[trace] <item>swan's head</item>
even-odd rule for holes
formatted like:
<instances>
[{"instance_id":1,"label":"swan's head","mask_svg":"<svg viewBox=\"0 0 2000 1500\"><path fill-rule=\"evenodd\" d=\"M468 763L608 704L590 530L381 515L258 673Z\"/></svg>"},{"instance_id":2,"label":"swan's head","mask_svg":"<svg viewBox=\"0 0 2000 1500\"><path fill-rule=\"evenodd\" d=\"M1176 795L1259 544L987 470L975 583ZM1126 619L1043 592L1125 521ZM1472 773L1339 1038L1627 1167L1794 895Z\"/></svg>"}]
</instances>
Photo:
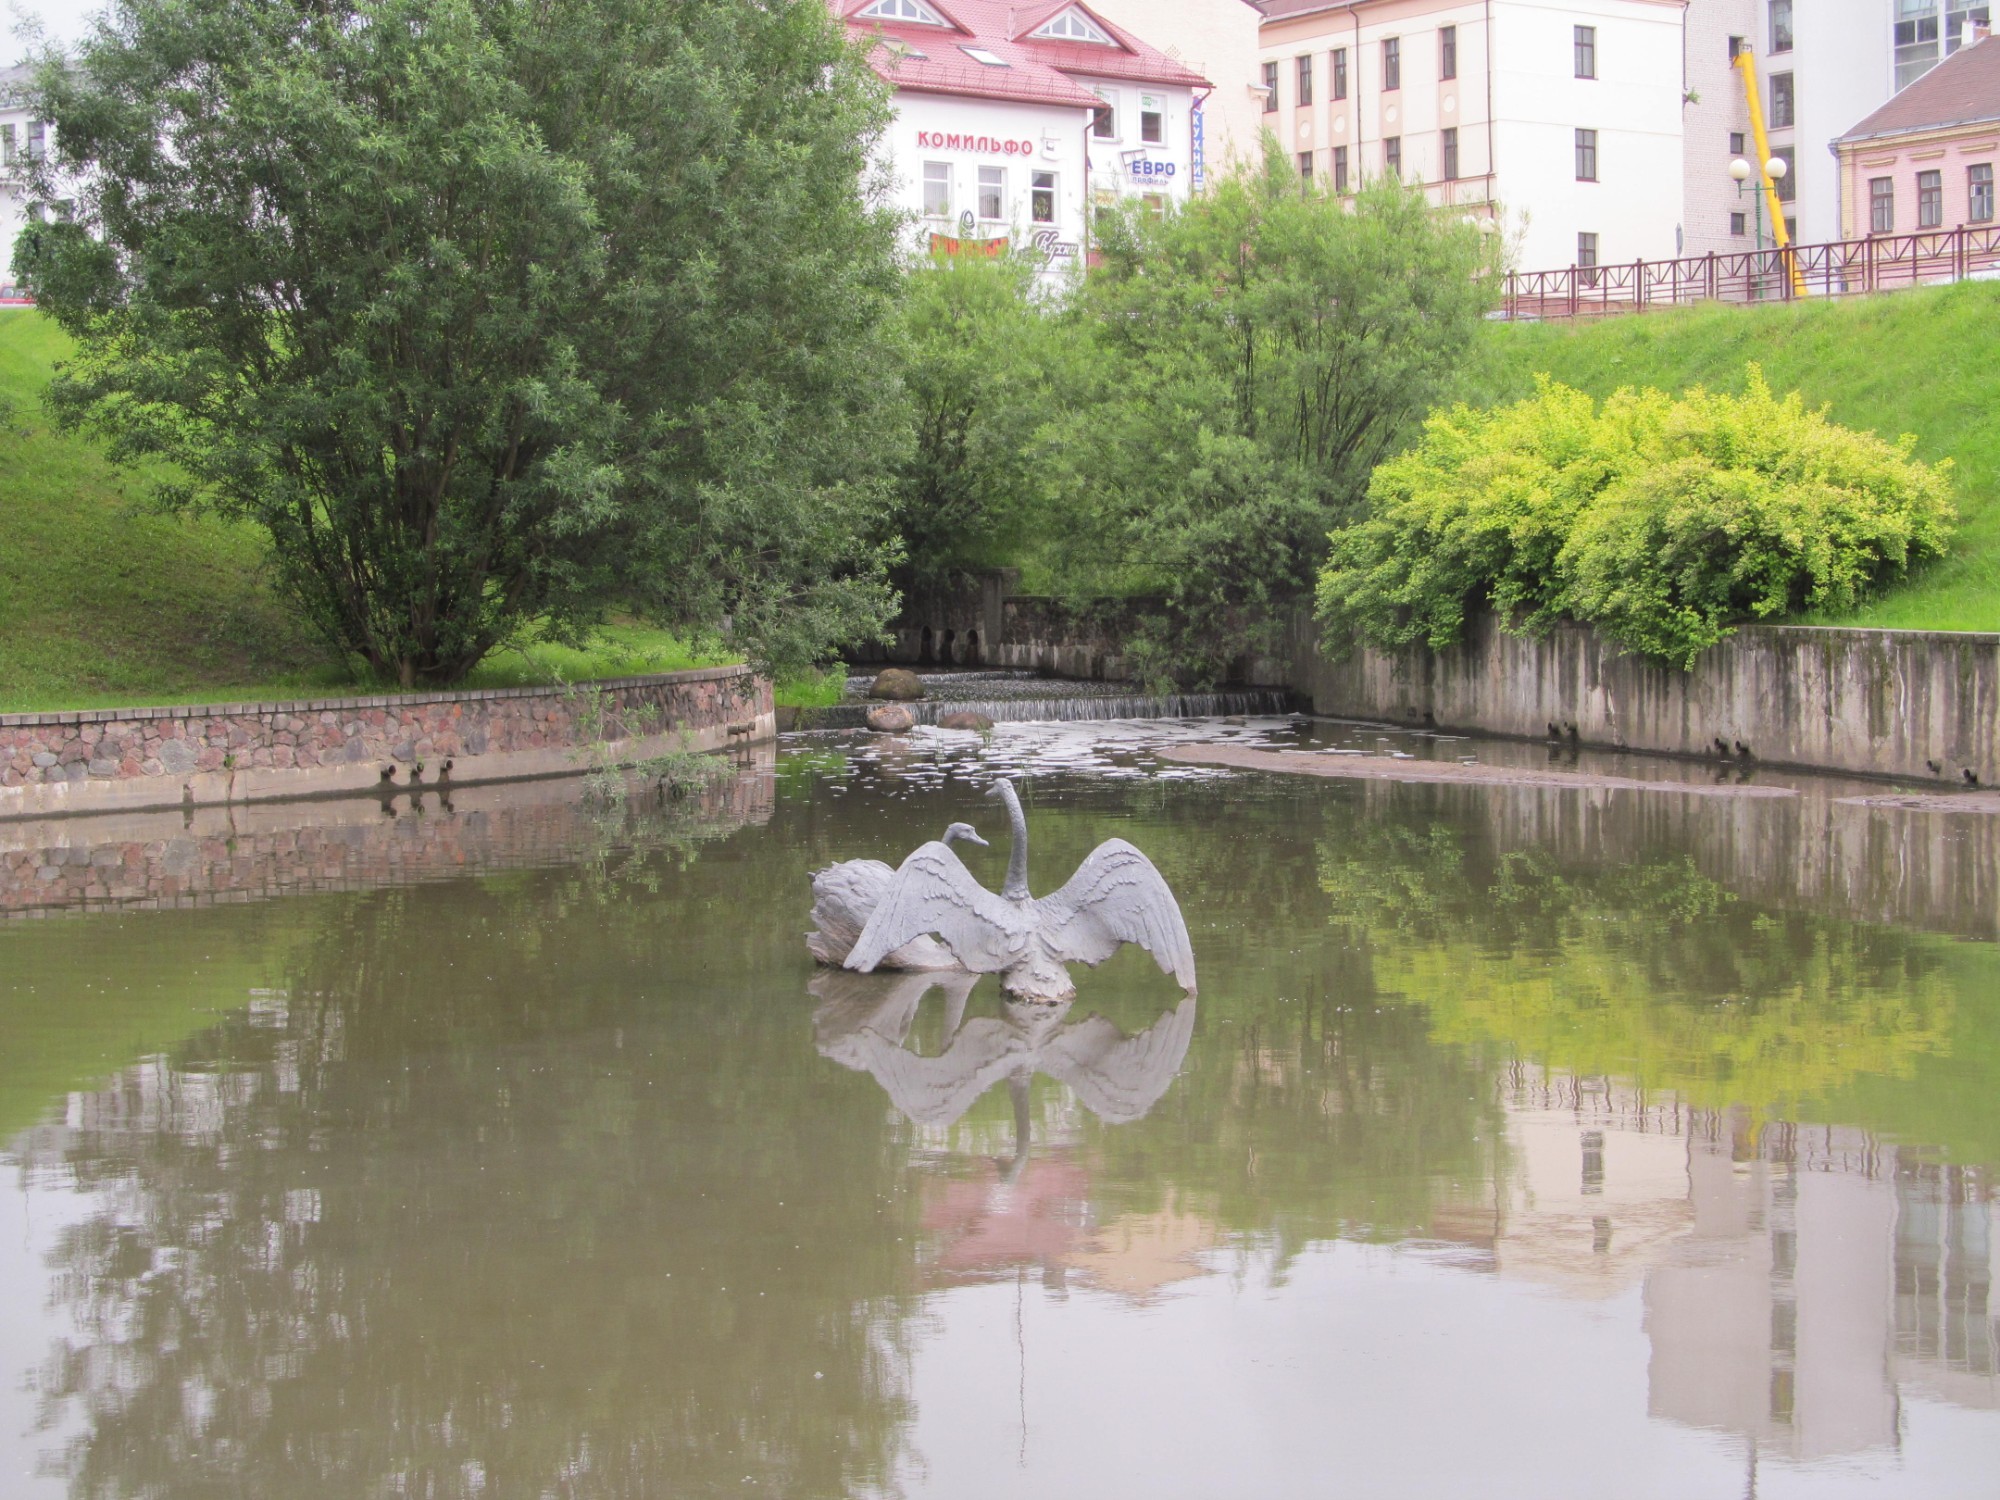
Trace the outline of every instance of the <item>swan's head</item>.
<instances>
[{"instance_id":1,"label":"swan's head","mask_svg":"<svg viewBox=\"0 0 2000 1500\"><path fill-rule=\"evenodd\" d=\"M948 845L955 842L962 841L986 847L989 842L981 837L971 825L961 822L954 822L948 826L943 835L943 842Z\"/></svg>"},{"instance_id":2,"label":"swan's head","mask_svg":"<svg viewBox=\"0 0 2000 1500\"><path fill-rule=\"evenodd\" d=\"M988 799L1004 801L1013 791L1012 784L1007 778L1001 777L994 780L989 786L984 794Z\"/></svg>"}]
</instances>

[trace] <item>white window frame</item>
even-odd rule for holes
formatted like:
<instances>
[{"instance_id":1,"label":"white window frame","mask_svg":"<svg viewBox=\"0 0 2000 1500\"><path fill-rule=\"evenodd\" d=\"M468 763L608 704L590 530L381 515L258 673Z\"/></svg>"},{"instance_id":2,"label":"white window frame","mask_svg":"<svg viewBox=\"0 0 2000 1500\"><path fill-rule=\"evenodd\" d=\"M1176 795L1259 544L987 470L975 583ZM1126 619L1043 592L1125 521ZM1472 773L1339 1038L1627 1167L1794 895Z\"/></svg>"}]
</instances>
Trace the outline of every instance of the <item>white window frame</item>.
<instances>
[{"instance_id":1,"label":"white window frame","mask_svg":"<svg viewBox=\"0 0 2000 1500\"><path fill-rule=\"evenodd\" d=\"M987 222L999 222L1007 220L1007 174L1004 166L981 165L976 168L976 209L978 218ZM988 212L990 191L992 212Z\"/></svg>"},{"instance_id":2,"label":"white window frame","mask_svg":"<svg viewBox=\"0 0 2000 1500\"><path fill-rule=\"evenodd\" d=\"M1057 224L1060 209L1058 174L1052 170L1032 169L1030 179L1030 222L1037 225L1050 226ZM1036 212L1036 204L1039 194L1047 194L1048 213L1045 218Z\"/></svg>"},{"instance_id":3,"label":"white window frame","mask_svg":"<svg viewBox=\"0 0 2000 1500\"><path fill-rule=\"evenodd\" d=\"M1109 112L1110 129L1106 131L1098 130L1098 123L1102 116L1094 115L1092 126L1092 139L1116 142L1122 140L1122 131L1120 95L1117 90L1095 87L1093 93Z\"/></svg>"},{"instance_id":4,"label":"white window frame","mask_svg":"<svg viewBox=\"0 0 2000 1500\"><path fill-rule=\"evenodd\" d=\"M1164 95L1141 93L1139 97L1140 139L1142 143L1162 145L1166 144L1167 120L1167 103ZM1157 133L1148 134L1148 120L1157 121Z\"/></svg>"},{"instance_id":5,"label":"white window frame","mask_svg":"<svg viewBox=\"0 0 2000 1500\"><path fill-rule=\"evenodd\" d=\"M953 182L952 163L926 160L923 164L923 213L926 218L950 219L953 194ZM944 189L942 210L934 210L931 187L940 181Z\"/></svg>"},{"instance_id":6,"label":"white window frame","mask_svg":"<svg viewBox=\"0 0 2000 1500\"><path fill-rule=\"evenodd\" d=\"M1116 47L1116 42L1079 9L1072 7L1061 12L1031 34L1036 39Z\"/></svg>"},{"instance_id":7,"label":"white window frame","mask_svg":"<svg viewBox=\"0 0 2000 1500\"><path fill-rule=\"evenodd\" d=\"M856 18L945 27L949 23L918 0L875 0L875 2L859 13Z\"/></svg>"}]
</instances>

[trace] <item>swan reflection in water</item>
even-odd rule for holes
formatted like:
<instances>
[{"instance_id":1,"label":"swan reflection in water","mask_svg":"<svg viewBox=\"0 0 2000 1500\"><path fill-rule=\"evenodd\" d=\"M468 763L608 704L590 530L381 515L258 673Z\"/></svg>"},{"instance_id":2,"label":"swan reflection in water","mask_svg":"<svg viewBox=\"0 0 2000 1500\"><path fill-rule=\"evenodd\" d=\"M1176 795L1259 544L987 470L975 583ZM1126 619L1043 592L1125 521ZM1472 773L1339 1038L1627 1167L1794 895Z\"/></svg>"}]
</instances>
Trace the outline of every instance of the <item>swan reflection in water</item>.
<instances>
[{"instance_id":1,"label":"swan reflection in water","mask_svg":"<svg viewBox=\"0 0 2000 1500\"><path fill-rule=\"evenodd\" d=\"M1215 1225L1174 1210L1100 1226L1093 1210L1089 1171L1072 1153L1059 1151L1031 1160L1030 1083L1039 1071L1066 1085L1086 1108L1109 1125L1141 1119L1169 1089L1189 1050L1198 1007L1188 995L1147 1028L1129 1037L1100 1015L1069 1023L1070 1003L1027 1002L1003 995L1002 1014L966 1017L967 1002L981 977L961 970L883 975L824 970L808 986L820 1002L813 1019L821 1055L875 1078L899 1111L920 1127L941 1128L959 1121L992 1086L1006 1082L1013 1104L1014 1148L1011 1159L977 1159L924 1181L924 1226L938 1237L927 1267L931 1280L986 1279L1015 1267L1039 1266L1045 1283L1060 1286L1073 1268L1104 1288L1143 1298L1164 1285L1201 1272L1194 1256L1216 1241ZM935 991L943 1004L943 1040L934 1056L917 1053L908 1043L923 1002Z\"/></svg>"}]
</instances>

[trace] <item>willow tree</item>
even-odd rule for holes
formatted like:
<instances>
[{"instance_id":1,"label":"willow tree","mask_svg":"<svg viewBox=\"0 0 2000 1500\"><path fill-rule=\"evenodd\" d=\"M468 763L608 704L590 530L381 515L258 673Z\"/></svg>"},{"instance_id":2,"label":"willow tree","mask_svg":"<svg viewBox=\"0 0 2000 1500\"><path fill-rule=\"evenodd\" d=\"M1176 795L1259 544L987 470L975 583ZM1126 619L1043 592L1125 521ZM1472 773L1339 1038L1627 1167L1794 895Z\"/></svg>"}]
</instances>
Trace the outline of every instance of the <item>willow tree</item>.
<instances>
[{"instance_id":1,"label":"willow tree","mask_svg":"<svg viewBox=\"0 0 2000 1500\"><path fill-rule=\"evenodd\" d=\"M51 392L61 418L105 435L120 460L163 460L162 501L247 517L269 530L279 580L329 644L404 682L448 682L528 628L575 640L614 602L700 634L725 631L756 660L783 667L878 626L889 600L872 537L902 433L876 342L896 279L893 218L868 190L868 153L888 119L885 94L815 0L116 0L73 58L41 69L38 106L57 126L36 195L75 203L73 221L29 226L16 256L39 300L79 342Z\"/></svg>"}]
</instances>

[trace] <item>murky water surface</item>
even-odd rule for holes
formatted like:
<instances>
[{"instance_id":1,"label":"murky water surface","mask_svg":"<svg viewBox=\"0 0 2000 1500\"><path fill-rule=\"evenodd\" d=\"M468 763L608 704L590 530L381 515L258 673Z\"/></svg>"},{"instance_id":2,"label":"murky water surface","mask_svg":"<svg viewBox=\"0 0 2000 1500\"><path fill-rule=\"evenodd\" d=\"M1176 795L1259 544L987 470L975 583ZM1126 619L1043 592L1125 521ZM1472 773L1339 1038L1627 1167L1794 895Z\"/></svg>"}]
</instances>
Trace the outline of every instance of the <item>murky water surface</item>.
<instances>
[{"instance_id":1,"label":"murky water surface","mask_svg":"<svg viewBox=\"0 0 2000 1500\"><path fill-rule=\"evenodd\" d=\"M1158 744L1207 733L1328 753L1369 737L1251 724L1028 726L889 743L807 735L704 802L592 813L567 783L425 803L250 810L216 823L63 824L42 848L0 839L8 904L49 919L0 921L0 1492L15 1496L1591 1496L1992 1496L2000 1466L1993 1175L2000 1162L2000 984L1989 821L1848 806L1825 786L1783 801L1618 792L1368 784L1216 773L1154 759ZM1113 834L1146 848L1181 896L1201 967L1196 1003L1134 950L1091 972L1067 1015L1010 1011L994 985L816 972L802 949L810 871L838 857L898 857L963 818L996 841L969 861L997 887L1006 834L978 786L996 768L1022 778L1039 891Z\"/></svg>"}]
</instances>

